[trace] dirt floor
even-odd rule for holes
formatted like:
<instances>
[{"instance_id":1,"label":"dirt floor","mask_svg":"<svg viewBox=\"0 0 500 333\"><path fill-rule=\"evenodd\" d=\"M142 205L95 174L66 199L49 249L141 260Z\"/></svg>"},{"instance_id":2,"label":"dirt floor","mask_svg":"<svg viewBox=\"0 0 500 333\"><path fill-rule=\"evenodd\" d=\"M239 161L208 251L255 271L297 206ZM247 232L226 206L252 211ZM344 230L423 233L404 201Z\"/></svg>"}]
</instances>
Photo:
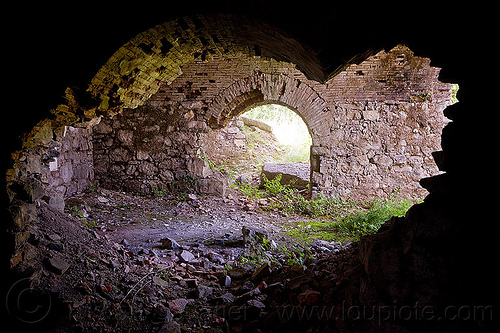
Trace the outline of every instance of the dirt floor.
<instances>
[{"instance_id":1,"label":"dirt floor","mask_svg":"<svg viewBox=\"0 0 500 333\"><path fill-rule=\"evenodd\" d=\"M6 303L14 322L29 331L63 332L285 332L328 331L330 327L345 327L338 313L350 284L359 274L360 266L356 258L357 244L348 245L318 240L304 247L285 232L310 218L303 216L283 216L279 211L260 210L266 199L250 201L236 189L230 189L225 197L203 196L188 192L172 194L161 191L149 197L93 187L84 193L66 200L65 212L57 211L42 200L36 202L37 221L31 224L22 260L16 269L22 272L9 290ZM258 182L260 165L280 152L273 136L258 130L245 132L245 144L238 148L234 162L228 158L214 166L246 178L250 182ZM322 304L322 314L304 316L303 308L316 309L318 304Z\"/></svg>"},{"instance_id":2,"label":"dirt floor","mask_svg":"<svg viewBox=\"0 0 500 333\"><path fill-rule=\"evenodd\" d=\"M139 196L121 192L99 189L99 192L91 192L66 200L66 212L76 217L85 218L87 223L95 223L94 229L111 240L118 243L124 240L133 247L152 248L159 243L161 239L168 237L174 239L180 244L188 245L200 243L206 245L215 245L225 239L241 239L243 225L267 230L274 241L285 241L289 238L282 232L299 217L289 217L285 218L277 212L263 212L257 209L260 204L247 201L245 197L237 195L235 191L224 198L191 194L186 199L181 201L168 197Z\"/></svg>"},{"instance_id":3,"label":"dirt floor","mask_svg":"<svg viewBox=\"0 0 500 333\"><path fill-rule=\"evenodd\" d=\"M16 288L27 288L33 296L29 306L30 311L22 311L22 304L15 297L15 287L6 304L17 311L11 314L30 329L39 328L48 332L255 332L255 330L284 332L295 331L294 317L280 319L281 311L304 305L328 304L332 311L338 307L332 293L322 294L321 290L341 288L358 268L356 263L350 261L357 250L355 244L342 248L339 244L318 241L310 246L305 255L283 231L298 218L285 218L277 213L260 211L257 202L250 203L242 196L230 194L224 198L189 195L182 201L164 197L146 197L99 189L66 200L66 212L57 211L41 200L36 203L39 220L30 227L30 238L26 253L19 270L33 273L30 279L19 279L20 283ZM323 321L313 320L300 323L303 327L326 326ZM252 237L244 237L242 231L244 225Z\"/></svg>"}]
</instances>

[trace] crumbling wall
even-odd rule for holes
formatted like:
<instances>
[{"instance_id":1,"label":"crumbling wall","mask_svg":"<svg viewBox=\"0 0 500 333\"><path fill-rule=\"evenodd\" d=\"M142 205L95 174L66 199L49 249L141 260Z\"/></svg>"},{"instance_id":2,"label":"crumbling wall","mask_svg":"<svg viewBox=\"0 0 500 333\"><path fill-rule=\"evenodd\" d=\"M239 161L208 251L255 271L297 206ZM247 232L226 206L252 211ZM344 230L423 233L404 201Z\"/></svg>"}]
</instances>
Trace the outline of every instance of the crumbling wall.
<instances>
[{"instance_id":1,"label":"crumbling wall","mask_svg":"<svg viewBox=\"0 0 500 333\"><path fill-rule=\"evenodd\" d=\"M441 130L445 123L441 113L441 106L428 101L416 102L399 101L377 102L335 102L337 116L340 121L332 125L332 130L328 143L313 147L312 154L319 162L313 173L313 182L318 184L320 191L334 194L353 195L360 193L367 193L371 196L384 197L396 188L400 188L406 193L412 193L416 196L424 196L426 192L418 184L419 179L440 173L431 154L439 147Z\"/></svg>"},{"instance_id":2,"label":"crumbling wall","mask_svg":"<svg viewBox=\"0 0 500 333\"><path fill-rule=\"evenodd\" d=\"M7 190L11 204L9 208L14 222L8 227L14 238L14 248L12 252L11 265L14 266L31 256L30 247L24 247L30 236L29 226L37 220L36 205L36 200L43 200L56 209L63 211L65 198L90 187L94 181L92 129L83 127L79 128L70 126L56 127L56 122L47 119L40 122L24 140L24 149L11 154L14 161L13 168L7 171Z\"/></svg>"},{"instance_id":3,"label":"crumbling wall","mask_svg":"<svg viewBox=\"0 0 500 333\"><path fill-rule=\"evenodd\" d=\"M217 59L207 62L200 59L182 69L183 74L171 83L163 83L156 94L143 105L134 109L127 109L112 118L105 118L94 128L95 164L96 179L105 187L135 192L148 193L155 187L159 189L172 188L176 183L186 178L197 180L198 190L204 193L224 193L224 182L216 178L202 151L204 133L226 126L232 118L256 103L264 102L275 89L275 85L290 80L296 85L296 80L290 77L292 73L304 77L292 64L266 60L259 57L249 58L243 55L231 58ZM220 100L232 99L233 105L224 110L218 107ZM290 103L304 105L303 95L295 98L296 102ZM310 95L315 94L314 90L304 84L302 90L309 90ZM262 92L264 86L273 91ZM279 102L279 97L270 97Z\"/></svg>"},{"instance_id":4,"label":"crumbling wall","mask_svg":"<svg viewBox=\"0 0 500 333\"><path fill-rule=\"evenodd\" d=\"M443 110L452 103L451 84L439 82L438 77L440 68L430 67L430 59L414 56L413 52L405 46L399 45L388 51L381 51L358 64L353 64L326 82L320 93L325 99L333 113L329 134L313 145L311 155L313 173L312 182L320 192L344 196L373 196L382 197L391 193L394 189L400 188L404 196L422 197L427 193L417 183L419 179L439 173L430 153L439 149L441 131L447 121L443 114Z\"/></svg>"},{"instance_id":5,"label":"crumbling wall","mask_svg":"<svg viewBox=\"0 0 500 333\"><path fill-rule=\"evenodd\" d=\"M264 33L256 22L216 15L212 18L184 18L157 27L139 35L116 52L93 79L87 95L69 89L66 93L67 104L56 107L54 119L42 120L25 139L23 149L13 154L13 167L7 172L7 184L13 212L16 245L26 241L25 225L33 218L32 206L38 198L62 210L66 197L82 191L95 181L107 187L135 192L147 193L154 188L169 188L184 179L196 179L198 192L224 194L225 183L209 167L200 149L203 145L203 133L222 128L233 118L253 106L263 103L277 103L285 105L298 113L308 126L312 138L311 159L311 192L317 194L365 198L386 196L399 186L404 196L423 196L426 192L417 183L418 178L438 174L438 169L431 161L431 152L439 150L439 136L445 122L441 111L451 103L451 85L438 82L439 69L430 66L430 59L416 57L406 46L398 46L389 51L380 51L358 64L352 64L326 81L314 56L292 39L268 27ZM218 30L219 25L234 28Z\"/></svg>"},{"instance_id":6,"label":"crumbling wall","mask_svg":"<svg viewBox=\"0 0 500 333\"><path fill-rule=\"evenodd\" d=\"M25 149L19 151L12 154L14 161L14 168L8 171L7 180L9 184L15 183L24 188L25 192L30 193L30 201L42 198L51 205L61 210L64 208L64 199L69 196L82 191L92 185L94 179L92 130L90 128L66 126L59 128L52 129L53 122L49 120L44 120L35 127L29 137L25 142ZM14 191L10 195L15 196Z\"/></svg>"},{"instance_id":7,"label":"crumbling wall","mask_svg":"<svg viewBox=\"0 0 500 333\"><path fill-rule=\"evenodd\" d=\"M150 97L161 89L161 82L169 83L176 79L183 71L182 67L198 60L209 61L215 58L233 57L242 54L252 57L260 57L293 63L312 80L320 81L325 77L315 53L300 44L284 32L266 24L240 15L213 14L211 15L195 15L183 17L164 23L139 34L120 48L97 73L92 80L89 90L94 96L101 100L101 107L105 109L121 104L127 107L134 108L145 103Z\"/></svg>"},{"instance_id":8,"label":"crumbling wall","mask_svg":"<svg viewBox=\"0 0 500 333\"><path fill-rule=\"evenodd\" d=\"M430 59L416 57L406 46L397 46L388 52L382 51L360 63L352 65L324 84L307 79L293 64L240 55L207 61L199 59L182 68L182 74L170 83L162 83L158 90L144 105L134 109L126 109L114 118L105 119L94 129L96 177L100 183L111 188L148 193L153 187L168 188L170 184L183 178L208 179L214 178L202 151L204 133L223 127L235 116L256 105L264 103L281 103L296 111L308 126L312 137L311 162L312 169L311 188L313 192L328 195L360 198L385 197L399 187L402 195L409 197L422 197L427 193L418 183L419 179L440 173L430 153L439 149L441 131L446 122L441 110L451 103L451 85L438 82L439 69L429 66Z\"/></svg>"}]
</instances>

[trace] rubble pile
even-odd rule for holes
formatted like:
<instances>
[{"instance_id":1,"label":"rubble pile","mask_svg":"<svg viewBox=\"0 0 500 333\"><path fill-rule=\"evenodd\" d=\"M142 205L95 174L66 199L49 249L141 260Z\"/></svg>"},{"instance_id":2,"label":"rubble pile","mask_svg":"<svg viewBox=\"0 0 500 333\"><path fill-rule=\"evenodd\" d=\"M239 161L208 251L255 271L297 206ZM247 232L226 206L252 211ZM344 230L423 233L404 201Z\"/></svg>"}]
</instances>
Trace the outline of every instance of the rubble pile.
<instances>
[{"instance_id":1,"label":"rubble pile","mask_svg":"<svg viewBox=\"0 0 500 333\"><path fill-rule=\"evenodd\" d=\"M268 240L269 232L253 226L243 226L239 240L206 245L200 242L189 243L166 237L142 245L123 239L118 242L98 228L90 228L82 223L82 218L55 210L40 199L36 204L39 223L30 226L29 249L19 269L25 273L30 272L30 289L39 294L46 294L51 299L52 309L61 309L47 317L56 321L56 331L62 329L69 332L116 331L165 332L197 331L210 332L251 332L257 329L288 332L301 327L332 325L332 321L311 317L306 320L296 311L322 304L336 304L330 295L356 272L349 260L357 250L355 245L341 247L338 243L318 241L312 243L307 256L293 262L288 260L274 240Z\"/></svg>"}]
</instances>

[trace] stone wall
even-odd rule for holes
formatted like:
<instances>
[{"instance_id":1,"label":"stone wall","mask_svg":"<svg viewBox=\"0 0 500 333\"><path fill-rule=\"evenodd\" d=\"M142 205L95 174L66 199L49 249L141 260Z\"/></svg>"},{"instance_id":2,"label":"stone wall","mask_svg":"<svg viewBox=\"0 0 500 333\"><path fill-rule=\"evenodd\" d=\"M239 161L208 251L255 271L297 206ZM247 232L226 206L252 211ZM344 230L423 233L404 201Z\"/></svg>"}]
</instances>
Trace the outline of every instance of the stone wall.
<instances>
[{"instance_id":1,"label":"stone wall","mask_svg":"<svg viewBox=\"0 0 500 333\"><path fill-rule=\"evenodd\" d=\"M399 186L407 193L413 193L417 196L423 196L425 192L418 183L419 179L437 174L438 170L431 153L439 148L441 131L444 124L443 116L438 111L441 107L428 101L417 102L391 101L387 102L351 102L335 103L339 122L333 125L329 144L312 147L312 153L320 165L313 168L313 182L319 185L319 190L333 193L352 194L363 192L375 196L383 197Z\"/></svg>"},{"instance_id":2,"label":"stone wall","mask_svg":"<svg viewBox=\"0 0 500 333\"><path fill-rule=\"evenodd\" d=\"M94 162L96 177L100 184L104 187L138 193L149 193L153 186L161 189L168 188L169 184L188 176L188 166L197 149L196 141L198 137L197 129L178 131L178 127L172 127L173 119L188 127L189 120L182 116L176 119L180 115L171 113L166 109L161 109L145 106L132 110L127 110L111 119L105 119L98 125L94 127L94 143L95 151ZM205 176L202 172L199 176Z\"/></svg>"},{"instance_id":3,"label":"stone wall","mask_svg":"<svg viewBox=\"0 0 500 333\"><path fill-rule=\"evenodd\" d=\"M8 230L13 236L13 247L10 263L13 267L29 256L29 251L24 247L30 236L30 224L37 222L36 204L37 200L44 200L51 206L61 211L64 209L64 199L76 193L81 192L91 186L94 180L92 130L88 128L78 128L70 126L55 127L55 122L48 120L42 120L28 135L23 144L23 149L12 154L14 163L13 167L7 171L7 191L11 204L9 208L13 223L8 226Z\"/></svg>"},{"instance_id":4,"label":"stone wall","mask_svg":"<svg viewBox=\"0 0 500 333\"><path fill-rule=\"evenodd\" d=\"M441 131L446 122L442 110L451 103L451 85L438 82L439 69L429 66L430 59L416 57L406 46L397 46L388 52L382 51L368 58L360 64L353 64L323 84L309 79L292 64L243 54L222 58L213 57L210 61L199 59L182 67L182 74L172 81L160 84L157 92L143 105L133 109L125 109L113 118L105 118L95 129L94 139L96 179L105 186L129 191L148 192L152 187L167 188L184 177L206 179L213 178L206 161L202 160L203 134L227 125L230 120L253 106L264 103L281 103L296 111L309 127L313 142L311 153L312 179L312 191L327 195L363 198L387 196L398 187L406 197L423 197L426 192L418 183L421 178L434 175L439 172L430 153L439 149Z\"/></svg>"},{"instance_id":5,"label":"stone wall","mask_svg":"<svg viewBox=\"0 0 500 333\"><path fill-rule=\"evenodd\" d=\"M54 157L53 161L49 162L49 169L51 176L49 189L53 189L61 194L62 198L71 196L76 193L80 193L91 186L94 180L93 153L92 130L84 128L78 128L66 126L57 141L61 143L60 154L58 157Z\"/></svg>"},{"instance_id":6,"label":"stone wall","mask_svg":"<svg viewBox=\"0 0 500 333\"><path fill-rule=\"evenodd\" d=\"M30 134L31 138L25 141L25 150L13 153L14 163L14 168L9 170L7 180L23 186L30 196L30 201L43 198L51 205L61 210L64 208L64 199L76 193L81 192L91 186L94 180L92 128L79 128L68 126L53 129L51 121L45 120L37 125Z\"/></svg>"}]
</instances>

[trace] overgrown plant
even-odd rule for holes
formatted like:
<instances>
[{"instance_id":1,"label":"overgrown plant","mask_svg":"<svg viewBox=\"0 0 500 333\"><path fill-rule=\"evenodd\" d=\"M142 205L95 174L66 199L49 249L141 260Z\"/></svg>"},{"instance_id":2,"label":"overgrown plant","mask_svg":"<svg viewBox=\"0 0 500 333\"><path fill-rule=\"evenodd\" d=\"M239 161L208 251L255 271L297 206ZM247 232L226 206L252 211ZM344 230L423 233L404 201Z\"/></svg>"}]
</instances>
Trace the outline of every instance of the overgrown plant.
<instances>
[{"instance_id":1,"label":"overgrown plant","mask_svg":"<svg viewBox=\"0 0 500 333\"><path fill-rule=\"evenodd\" d=\"M291 236L302 241L309 242L315 239L321 239L329 241L358 241L362 236L374 233L379 229L382 224L394 216L404 216L408 210L416 201L399 198L397 190L389 198L383 199L375 199L371 201L347 202L342 203L341 201L327 200L325 204L316 209L317 213L329 213L326 215L321 215L322 219L300 223L287 232Z\"/></svg>"},{"instance_id":2,"label":"overgrown plant","mask_svg":"<svg viewBox=\"0 0 500 333\"><path fill-rule=\"evenodd\" d=\"M239 188L243 195L247 196L250 200L254 200L258 199L266 197L265 196L264 191L260 190L258 186L250 184L250 183L239 182L235 181L231 186L234 188Z\"/></svg>"},{"instance_id":3,"label":"overgrown plant","mask_svg":"<svg viewBox=\"0 0 500 333\"><path fill-rule=\"evenodd\" d=\"M88 215L85 208L86 203L84 203L80 208L76 205L73 207L72 214L73 217L79 218L82 224L83 225L89 228L93 228L97 226L97 222L95 220L89 221L88 220Z\"/></svg>"},{"instance_id":4,"label":"overgrown plant","mask_svg":"<svg viewBox=\"0 0 500 333\"><path fill-rule=\"evenodd\" d=\"M376 232L384 222L395 216L397 217L404 216L410 207L415 203L407 199L398 199L396 194L386 199L374 199L371 206L367 211L357 210L345 216L337 223L332 224L332 232L338 233L339 237L348 238L355 240L359 240L360 237L366 235Z\"/></svg>"},{"instance_id":5,"label":"overgrown plant","mask_svg":"<svg viewBox=\"0 0 500 333\"><path fill-rule=\"evenodd\" d=\"M289 196L293 195L293 189L289 186L291 185L285 184L286 185L281 184L282 174L280 174L276 175L273 179L269 180L264 173L263 175L262 173L263 181L263 186L264 188L268 194L268 196L279 196L277 195Z\"/></svg>"},{"instance_id":6,"label":"overgrown plant","mask_svg":"<svg viewBox=\"0 0 500 333\"><path fill-rule=\"evenodd\" d=\"M397 189L386 199L376 199L365 201L342 200L337 198L326 198L319 196L314 199L306 199L299 192L288 185L281 184L282 175L278 174L274 179L270 180L263 174L263 191L255 185L247 184L238 184L239 189L252 200L268 197L269 203L261 208L265 210L278 210L286 215L295 214L309 216L313 218L321 217L323 221L311 222L305 225L300 225L288 232L292 236L305 240L311 240L318 238L329 240L339 240L358 241L361 236L376 232L384 222L395 216L404 216L409 208L416 203L415 200L403 199L399 198L399 189Z\"/></svg>"},{"instance_id":7,"label":"overgrown plant","mask_svg":"<svg viewBox=\"0 0 500 333\"><path fill-rule=\"evenodd\" d=\"M161 190L155 185L153 185L151 189L152 192L155 197L163 197L169 192L165 189Z\"/></svg>"}]
</instances>

